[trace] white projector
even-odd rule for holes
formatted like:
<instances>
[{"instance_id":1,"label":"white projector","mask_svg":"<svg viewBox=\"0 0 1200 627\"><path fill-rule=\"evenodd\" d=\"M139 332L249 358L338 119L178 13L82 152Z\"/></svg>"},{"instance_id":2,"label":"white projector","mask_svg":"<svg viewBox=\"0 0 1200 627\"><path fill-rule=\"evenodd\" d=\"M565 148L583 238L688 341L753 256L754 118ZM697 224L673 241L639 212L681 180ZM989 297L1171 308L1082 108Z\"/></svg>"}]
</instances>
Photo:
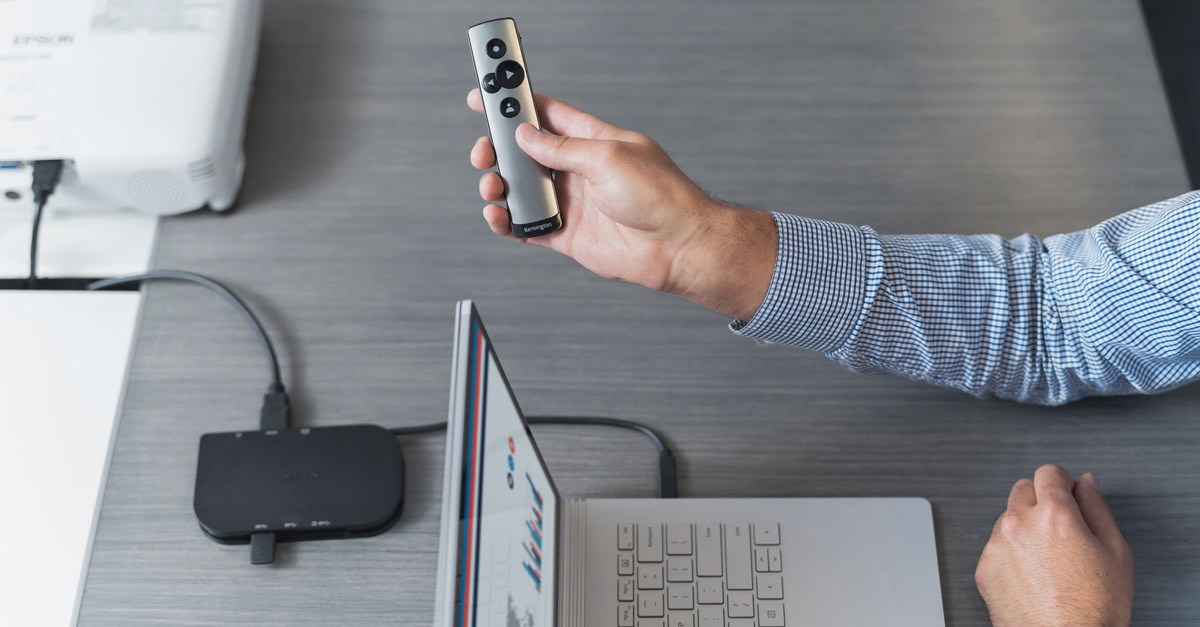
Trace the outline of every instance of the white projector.
<instances>
[{"instance_id":1,"label":"white projector","mask_svg":"<svg viewBox=\"0 0 1200 627\"><path fill-rule=\"evenodd\" d=\"M240 184L244 163L242 141L259 37L262 7L259 0L0 0L0 212L19 207L34 210L29 188L32 160L65 159L68 168L47 209L72 212L135 210L166 216L204 207L220 211L232 206Z\"/></svg>"}]
</instances>

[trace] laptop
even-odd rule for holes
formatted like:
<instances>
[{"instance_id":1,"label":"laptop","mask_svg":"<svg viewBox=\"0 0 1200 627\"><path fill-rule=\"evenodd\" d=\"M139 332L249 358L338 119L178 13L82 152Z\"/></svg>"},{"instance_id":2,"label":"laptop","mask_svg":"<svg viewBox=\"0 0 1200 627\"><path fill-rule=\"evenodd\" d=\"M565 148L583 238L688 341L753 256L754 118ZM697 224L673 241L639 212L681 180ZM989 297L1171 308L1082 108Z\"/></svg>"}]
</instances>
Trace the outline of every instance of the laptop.
<instances>
[{"instance_id":1,"label":"laptop","mask_svg":"<svg viewBox=\"0 0 1200 627\"><path fill-rule=\"evenodd\" d=\"M922 498L788 498L562 499L518 405L475 306L469 300L457 304L435 614L437 627L656 627L945 626L930 503Z\"/></svg>"}]
</instances>

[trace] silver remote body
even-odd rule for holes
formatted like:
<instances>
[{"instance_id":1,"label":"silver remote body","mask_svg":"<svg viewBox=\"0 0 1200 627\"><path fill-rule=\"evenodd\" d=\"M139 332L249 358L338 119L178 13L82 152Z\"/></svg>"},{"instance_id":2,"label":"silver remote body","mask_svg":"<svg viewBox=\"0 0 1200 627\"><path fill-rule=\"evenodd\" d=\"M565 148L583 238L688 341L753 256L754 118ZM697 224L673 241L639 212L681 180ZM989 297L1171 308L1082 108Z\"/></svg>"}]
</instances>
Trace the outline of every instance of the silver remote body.
<instances>
[{"instance_id":1,"label":"silver remote body","mask_svg":"<svg viewBox=\"0 0 1200 627\"><path fill-rule=\"evenodd\" d=\"M514 237L523 238L551 233L561 228L562 222L550 171L525 154L516 142L515 131L520 124L527 123L541 129L515 21L510 17L479 23L467 30L485 114L500 175L505 182L508 211Z\"/></svg>"}]
</instances>

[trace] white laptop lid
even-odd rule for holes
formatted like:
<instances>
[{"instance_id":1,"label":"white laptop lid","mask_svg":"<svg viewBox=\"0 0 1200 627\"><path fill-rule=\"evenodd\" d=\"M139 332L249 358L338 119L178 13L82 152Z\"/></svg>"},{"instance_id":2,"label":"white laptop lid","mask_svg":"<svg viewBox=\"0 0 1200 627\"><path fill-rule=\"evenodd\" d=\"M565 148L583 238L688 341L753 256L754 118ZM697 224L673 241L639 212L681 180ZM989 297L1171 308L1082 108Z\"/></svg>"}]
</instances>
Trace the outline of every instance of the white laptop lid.
<instances>
[{"instance_id":1,"label":"white laptop lid","mask_svg":"<svg viewBox=\"0 0 1200 627\"><path fill-rule=\"evenodd\" d=\"M457 304L437 587L435 625L442 627L554 626L557 597L558 494L471 300Z\"/></svg>"}]
</instances>

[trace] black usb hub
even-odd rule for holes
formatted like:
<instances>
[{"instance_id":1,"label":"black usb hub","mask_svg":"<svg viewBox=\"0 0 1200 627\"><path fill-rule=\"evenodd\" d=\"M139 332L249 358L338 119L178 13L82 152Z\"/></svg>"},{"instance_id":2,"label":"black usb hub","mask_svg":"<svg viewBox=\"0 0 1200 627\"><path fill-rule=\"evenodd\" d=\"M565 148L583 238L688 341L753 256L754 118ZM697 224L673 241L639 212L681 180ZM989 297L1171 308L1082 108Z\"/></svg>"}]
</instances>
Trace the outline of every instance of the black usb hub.
<instances>
[{"instance_id":1,"label":"black usb hub","mask_svg":"<svg viewBox=\"0 0 1200 627\"><path fill-rule=\"evenodd\" d=\"M379 426L355 425L204 434L200 443L194 509L204 533L221 543L252 543L252 563L272 562L275 541L288 541L373 536L389 529L399 517L403 507L404 457L395 436Z\"/></svg>"}]
</instances>

